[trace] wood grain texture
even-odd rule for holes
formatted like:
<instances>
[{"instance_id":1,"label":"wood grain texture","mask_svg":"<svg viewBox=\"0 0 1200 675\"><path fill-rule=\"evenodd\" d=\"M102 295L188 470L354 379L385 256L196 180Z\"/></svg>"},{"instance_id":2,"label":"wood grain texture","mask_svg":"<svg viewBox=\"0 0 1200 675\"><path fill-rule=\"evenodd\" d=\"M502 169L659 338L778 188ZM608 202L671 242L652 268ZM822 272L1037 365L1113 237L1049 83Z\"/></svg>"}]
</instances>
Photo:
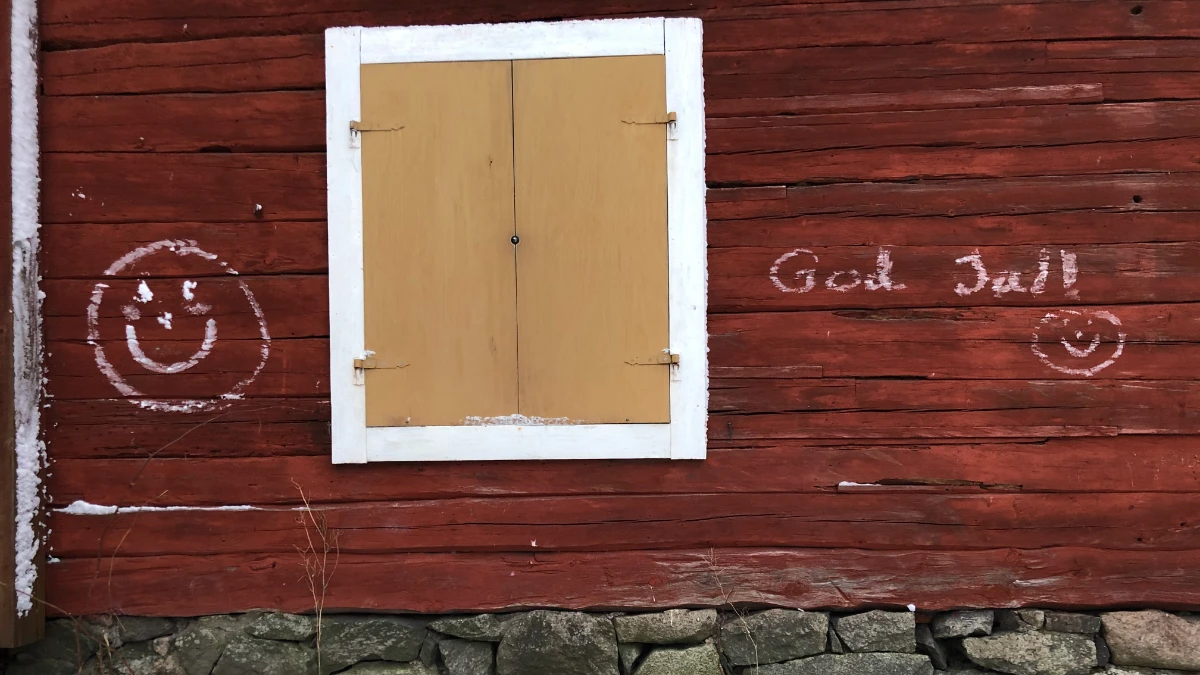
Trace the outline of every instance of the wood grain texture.
<instances>
[{"instance_id":1,"label":"wood grain texture","mask_svg":"<svg viewBox=\"0 0 1200 675\"><path fill-rule=\"evenodd\" d=\"M461 0L406 7L378 0L280 2L51 0L42 6L44 261L50 404L46 412L53 503L173 506L257 505L263 512L144 512L105 518L54 515L50 599L71 611L183 615L266 607L304 611L312 606L294 549L299 486L346 534L330 608L444 611L561 607L592 609L724 605L723 588L738 603L796 607L1195 606L1200 600L1195 564L1200 458L1196 228L1200 158L1200 11L1192 2L1101 0L637 0ZM401 25L666 14L703 17L707 136L710 387L709 458L703 462L614 461L332 466L329 461L322 29L340 25ZM268 365L243 399L202 415L156 412L122 399L96 367L84 315L96 282L111 283L112 298L135 293L138 274L170 296L187 279L223 300L212 304L224 345L188 372L166 377L141 371L129 359L120 304L100 307L101 343L149 396L214 397L223 379L255 363L255 321L225 271L174 256L154 257L116 280L103 270L134 248L166 239L191 239L234 269L260 301L273 337ZM1067 312L1110 312L1122 322L1096 348L1109 350L1126 333L1121 357L1090 376L1055 371L1033 352L1033 333L1067 362L1090 343L1042 319ZM170 334L146 325L147 349L164 356L195 350L198 322L181 318ZM968 257L978 249L989 278L979 292L955 293L978 280ZM881 249L888 252L892 289L865 287L879 278ZM1025 291L994 292L994 279L1016 272ZM1074 254L1079 272L1067 289L1063 252ZM1030 293L1046 249L1044 292ZM796 293L811 268L814 290Z\"/></svg>"},{"instance_id":2,"label":"wood grain texture","mask_svg":"<svg viewBox=\"0 0 1200 675\"><path fill-rule=\"evenodd\" d=\"M741 605L847 609L868 606L902 607L909 602L924 610L1031 605L1066 608L1088 608L1127 605L1184 608L1200 602L1193 576L1195 551L1113 551L1087 548L1065 547L1032 550L996 549L981 551L841 551L781 549L706 549L663 552L343 555L326 596L326 610L361 609L440 613L547 607L582 609L725 606L729 601ZM73 559L49 566L50 602L71 612L181 616L269 607L303 613L312 602L298 555L171 556ZM178 579L189 579L185 592L180 592Z\"/></svg>"}]
</instances>

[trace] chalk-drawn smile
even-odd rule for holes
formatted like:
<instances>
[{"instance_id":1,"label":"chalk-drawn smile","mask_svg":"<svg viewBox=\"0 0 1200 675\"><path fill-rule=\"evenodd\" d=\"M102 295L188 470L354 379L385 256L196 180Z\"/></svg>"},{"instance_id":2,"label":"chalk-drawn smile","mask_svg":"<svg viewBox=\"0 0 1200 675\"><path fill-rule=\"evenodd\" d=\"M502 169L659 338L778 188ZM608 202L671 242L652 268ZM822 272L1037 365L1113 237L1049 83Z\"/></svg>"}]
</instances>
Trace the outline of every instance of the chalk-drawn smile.
<instances>
[{"instance_id":1,"label":"chalk-drawn smile","mask_svg":"<svg viewBox=\"0 0 1200 675\"><path fill-rule=\"evenodd\" d=\"M199 349L188 359L168 364L163 363L147 356L141 348L136 329L132 322L139 320L142 314L137 305L149 303L155 295L144 280L139 283L138 291L134 298L134 303L122 307L122 313L129 322L125 326L126 343L130 353L136 362L151 372L166 374L178 373L190 369L210 354L217 338L217 327L215 319L209 318L205 325L204 339ZM182 284L182 297L190 302L183 307L191 315L202 315L211 310L211 306L202 303L192 302L195 298L194 291L198 284L189 280ZM173 330L173 313L165 311L155 318L159 324L167 330Z\"/></svg>"},{"instance_id":2,"label":"chalk-drawn smile","mask_svg":"<svg viewBox=\"0 0 1200 675\"><path fill-rule=\"evenodd\" d=\"M1111 365L1120 357L1124 350L1126 335L1121 329L1122 324L1118 317L1109 312L1101 310L1060 310L1048 313L1040 320L1032 337L1031 351L1046 365L1060 373L1090 377ZM1056 343L1062 346L1068 359L1061 355L1052 359L1045 346ZM1106 342L1114 345L1111 353L1106 358L1101 346ZM1051 339L1044 343L1038 333L1044 334ZM1075 346L1081 342L1086 345L1082 347Z\"/></svg>"}]
</instances>

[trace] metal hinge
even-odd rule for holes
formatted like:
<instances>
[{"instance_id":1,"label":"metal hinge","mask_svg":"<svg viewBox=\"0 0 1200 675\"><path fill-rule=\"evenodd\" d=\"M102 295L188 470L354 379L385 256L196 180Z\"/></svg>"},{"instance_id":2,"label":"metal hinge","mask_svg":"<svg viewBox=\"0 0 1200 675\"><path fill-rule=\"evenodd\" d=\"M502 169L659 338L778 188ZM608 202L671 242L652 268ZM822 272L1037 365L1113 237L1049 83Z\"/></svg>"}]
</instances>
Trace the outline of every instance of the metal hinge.
<instances>
[{"instance_id":1,"label":"metal hinge","mask_svg":"<svg viewBox=\"0 0 1200 675\"><path fill-rule=\"evenodd\" d=\"M625 124L646 125L670 125L677 122L677 116L675 112L668 112L665 117L656 117L651 120L622 120Z\"/></svg>"},{"instance_id":2,"label":"metal hinge","mask_svg":"<svg viewBox=\"0 0 1200 675\"><path fill-rule=\"evenodd\" d=\"M648 357L635 357L624 362L630 365L670 365L677 364L681 361L679 355L674 353L664 353Z\"/></svg>"},{"instance_id":3,"label":"metal hinge","mask_svg":"<svg viewBox=\"0 0 1200 675\"><path fill-rule=\"evenodd\" d=\"M406 367L410 364L401 362L388 362L375 358L357 358L353 360L353 367L358 370L381 369L397 369Z\"/></svg>"},{"instance_id":4,"label":"metal hinge","mask_svg":"<svg viewBox=\"0 0 1200 675\"><path fill-rule=\"evenodd\" d=\"M405 127L401 125L374 125L353 120L349 122L350 134L350 148L358 148L361 144L361 133L374 132L397 131Z\"/></svg>"}]
</instances>

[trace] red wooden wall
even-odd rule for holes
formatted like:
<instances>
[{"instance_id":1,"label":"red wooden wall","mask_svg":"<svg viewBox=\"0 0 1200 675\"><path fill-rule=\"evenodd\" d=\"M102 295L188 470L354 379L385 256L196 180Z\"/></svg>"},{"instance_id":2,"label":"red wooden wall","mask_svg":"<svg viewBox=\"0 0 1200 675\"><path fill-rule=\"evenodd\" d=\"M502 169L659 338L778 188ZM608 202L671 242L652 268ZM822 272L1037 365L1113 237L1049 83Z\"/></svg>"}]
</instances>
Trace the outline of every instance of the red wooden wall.
<instances>
[{"instance_id":1,"label":"red wooden wall","mask_svg":"<svg viewBox=\"0 0 1200 675\"><path fill-rule=\"evenodd\" d=\"M564 0L403 2L310 0L46 0L42 4L44 281L53 505L256 506L256 510L157 510L110 516L52 515L49 599L63 611L185 615L267 606L303 611L313 603L299 562L301 489L324 514L341 550L327 606L437 612L539 606L598 608L750 603L805 607L1200 604L1200 101L1200 2L1161 0ZM704 18L708 142L711 387L710 458L704 462L598 462L332 466L329 460L322 29L328 26L474 22L638 15L696 15ZM96 282L110 283L107 298L132 296L134 281L103 278L112 263L140 246L165 239L190 240L228 265L163 252L138 262L162 301L189 279L210 299L221 337L210 356L182 374L154 374L134 364L125 344L119 301L101 303L97 321L113 367L148 398L213 397L253 370L263 341L237 281L253 290L272 335L265 369L226 409L189 413L150 411L121 396L97 366L86 315ZM142 321L142 347L162 360L184 359L198 347L204 319L179 312L171 333ZM892 262L890 290L876 276L882 249Z\"/></svg>"}]
</instances>

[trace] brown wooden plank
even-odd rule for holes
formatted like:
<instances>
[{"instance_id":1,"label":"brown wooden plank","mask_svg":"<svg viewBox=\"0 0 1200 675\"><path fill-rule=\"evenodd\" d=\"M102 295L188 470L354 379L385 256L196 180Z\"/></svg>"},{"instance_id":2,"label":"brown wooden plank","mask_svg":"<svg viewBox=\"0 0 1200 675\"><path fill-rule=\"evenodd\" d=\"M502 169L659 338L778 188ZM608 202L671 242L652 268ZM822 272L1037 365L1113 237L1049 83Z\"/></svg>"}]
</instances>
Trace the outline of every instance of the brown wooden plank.
<instances>
[{"instance_id":1,"label":"brown wooden plank","mask_svg":"<svg viewBox=\"0 0 1200 675\"><path fill-rule=\"evenodd\" d=\"M125 153L86 154L52 153L42 157L42 219L48 223L191 222L243 222L256 218L256 207L261 205L260 218L272 221L325 220L325 154L276 155L258 154L131 154Z\"/></svg>"},{"instance_id":2,"label":"brown wooden plank","mask_svg":"<svg viewBox=\"0 0 1200 675\"><path fill-rule=\"evenodd\" d=\"M1194 305L1144 305L1074 309L1020 308L854 310L710 315L710 362L717 366L820 365L825 377L911 377L935 379L1071 379L1086 377L1086 369L1097 379L1194 379L1198 372L1189 365L1200 355ZM1111 311L1119 315L1120 327L1093 311ZM1039 333L1044 357L1038 357L1031 336ZM1060 340L1069 342L1081 355L1073 357ZM1091 371L1111 359L1112 365ZM1127 336L1119 350L1121 333ZM1087 346L1096 338L1096 348Z\"/></svg>"},{"instance_id":3,"label":"brown wooden plank","mask_svg":"<svg viewBox=\"0 0 1200 675\"><path fill-rule=\"evenodd\" d=\"M98 459L60 459L49 481L50 493L58 506L80 499L98 504L141 505L300 504L297 483L314 503L534 495L753 493L830 491L843 481L908 485L961 485L1040 492L1200 492L1200 437L1129 437L1112 438L1052 439L1038 442L938 443L909 444L781 441L739 442L740 448L712 447L705 462L629 461L524 462L514 463L459 462L387 465L385 472L378 466L333 466L327 457Z\"/></svg>"},{"instance_id":4,"label":"brown wooden plank","mask_svg":"<svg viewBox=\"0 0 1200 675\"><path fill-rule=\"evenodd\" d=\"M321 89L324 85L324 36L320 34L235 38L164 43L123 43L88 49L43 52L41 67L43 93L50 96L79 95L269 91L292 89Z\"/></svg>"},{"instance_id":5,"label":"brown wooden plank","mask_svg":"<svg viewBox=\"0 0 1200 675\"><path fill-rule=\"evenodd\" d=\"M812 549L710 549L662 552L342 555L330 580L325 609L364 609L436 613L544 607L591 609L722 606L728 603L814 608L902 607L910 603L924 610L976 607L1036 606L1089 608L1125 605L1187 608L1200 602L1200 587L1193 572L1196 551L1122 551L1065 547L1030 550L906 552ZM263 606L297 613L311 610L311 594L297 553L278 555L172 556L105 559L71 559L49 566L50 600L63 611L78 615L113 612L135 615L183 616L242 611Z\"/></svg>"},{"instance_id":6,"label":"brown wooden plank","mask_svg":"<svg viewBox=\"0 0 1200 675\"><path fill-rule=\"evenodd\" d=\"M1002 216L974 216L942 217L934 215L913 217L846 216L835 214L806 216L749 218L738 220L717 220L714 215L729 217L770 209L785 212L787 201L782 199L762 203L751 201L710 203L708 237L709 249L736 247L773 247L783 252L799 247L896 245L901 246L997 246L1046 245L1062 247L1081 245L1079 251L1087 250L1088 246L1137 242L1189 242L1195 239L1194 216L1187 212L1104 212L1085 210ZM731 199L743 192L737 189L719 191L732 193Z\"/></svg>"},{"instance_id":7,"label":"brown wooden plank","mask_svg":"<svg viewBox=\"0 0 1200 675\"><path fill-rule=\"evenodd\" d=\"M325 276L289 275L249 277L228 275L211 277L178 274L170 277L77 279L52 279L44 281L42 287L47 295L44 306L45 335L49 340L82 341L89 339L88 310L97 282L107 287L95 312L99 339L120 342L126 340L126 324L135 326L140 339L185 341L194 336L202 341L208 319L215 320L219 340L252 340L261 336L261 325L241 286L250 290L263 315L270 336L274 339L325 337L329 331L327 280ZM155 296L144 304L134 299L143 283ZM190 258L171 257L163 261L167 266L186 265ZM138 309L142 317L133 322L123 314L131 306ZM168 313L172 316L170 330L156 320ZM189 311L197 302L208 306L199 315ZM193 300L188 300L183 296L185 282Z\"/></svg>"},{"instance_id":8,"label":"brown wooden plank","mask_svg":"<svg viewBox=\"0 0 1200 675\"><path fill-rule=\"evenodd\" d=\"M826 247L809 246L802 239L790 247L770 248L732 247L709 251L709 312L727 312L799 309L1005 305L1058 305L1074 301L1086 303L1121 303L1189 302L1200 300L1200 282L1195 275L1195 265L1200 256L1200 245L1192 243L1065 246L879 246ZM965 258L978 254L987 282L981 290L965 293L979 285L979 267ZM855 287L841 292L829 288L848 285ZM880 281L883 272L891 284L890 289ZM1016 286L1010 283L1012 273L1018 274Z\"/></svg>"},{"instance_id":9,"label":"brown wooden plank","mask_svg":"<svg viewBox=\"0 0 1200 675\"><path fill-rule=\"evenodd\" d=\"M104 342L106 357L128 384L149 397L173 399L200 399L218 402L240 382L251 376L262 359L262 340L218 340L208 356L186 371L164 374L152 372L135 362L124 341ZM325 367L314 368L313 364L328 364L328 341L324 339L286 339L271 341L269 356L261 372L243 391L247 397L266 396L328 397L329 390ZM85 343L67 342L48 342L45 362L49 373L48 394L55 399L109 399L121 395L97 366L94 347ZM149 340L141 342L141 348L149 357L164 363L171 363L187 358L197 350L202 340L202 334L191 340Z\"/></svg>"},{"instance_id":10,"label":"brown wooden plank","mask_svg":"<svg viewBox=\"0 0 1200 675\"><path fill-rule=\"evenodd\" d=\"M872 550L961 550L999 548L1029 549L1053 546L1084 546L1115 550L1192 550L1200 546L1200 495L1129 493L1124 494L990 495L846 493L506 498L365 503L318 507L329 528L336 533L341 554L452 551L619 551L740 547L854 548ZM49 545L57 558L291 553L306 543L303 523L294 508L278 508L241 511L158 511L94 515L52 514Z\"/></svg>"},{"instance_id":11,"label":"brown wooden plank","mask_svg":"<svg viewBox=\"0 0 1200 675\"><path fill-rule=\"evenodd\" d=\"M40 109L42 152L302 152L323 151L325 146L324 94L320 91L310 92L258 92L247 94L177 94L137 96L42 97Z\"/></svg>"},{"instance_id":12,"label":"brown wooden plank","mask_svg":"<svg viewBox=\"0 0 1200 675\"><path fill-rule=\"evenodd\" d=\"M231 401L218 410L186 414L145 409L130 401L118 399L92 400L54 400L45 412L46 441L55 460L79 458L128 457L145 459L171 457L259 457L285 455L315 455L327 458L330 451L329 429L330 407L328 400L301 398L255 398Z\"/></svg>"},{"instance_id":13,"label":"brown wooden plank","mask_svg":"<svg viewBox=\"0 0 1200 675\"><path fill-rule=\"evenodd\" d=\"M45 278L98 278L114 262L138 248L161 241L187 239L195 241L197 247L215 255L241 276L264 274L324 273L327 269L327 223L320 221L298 222L275 222L252 221L235 223L203 223L181 222L146 223L77 223L48 225L42 228L42 249L41 272ZM184 276L194 278L226 275L228 271L197 263L196 257L171 255L167 252L141 261L138 269L151 265L155 276Z\"/></svg>"},{"instance_id":14,"label":"brown wooden plank","mask_svg":"<svg viewBox=\"0 0 1200 675\"><path fill-rule=\"evenodd\" d=\"M0 151L0 182L8 187L0 191L0 220L9 223L7 235L0 237L0 258L8 262L0 276L0 434L0 585L0 648L16 648L40 639L45 631L44 579L46 554L41 542L42 530L41 491L34 495L35 502L29 515L32 532L27 534L32 551L26 551L33 576L26 584L18 584L18 485L18 432L29 442L36 440L20 428L17 405L33 406L33 423L38 424L40 396L20 403L16 398L17 388L37 376L36 352L26 355L29 364L22 366L16 358L18 339L28 346L31 336L36 344L38 325L19 325L18 316L36 321L37 301L32 297L14 297L14 275L23 274L26 293L37 294L37 231L20 235L13 219L15 189L12 145L19 142L13 123L13 97L24 97L13 77L13 52L24 50L11 42L14 29L29 31L31 26L13 26L14 14L22 18L26 12L13 10L12 3L4 2L0 14L0 70L9 73L10 94L0 105L0 128L13 140ZM26 465L22 470L36 473L25 478L38 486L41 457L33 467ZM20 597L20 586L28 588L24 592L34 597ZM18 607L32 604L22 612ZM26 60L32 55L20 54ZM24 80L20 85L33 85ZM36 179L31 189L36 192ZM37 452L33 447L25 452Z\"/></svg>"}]
</instances>

